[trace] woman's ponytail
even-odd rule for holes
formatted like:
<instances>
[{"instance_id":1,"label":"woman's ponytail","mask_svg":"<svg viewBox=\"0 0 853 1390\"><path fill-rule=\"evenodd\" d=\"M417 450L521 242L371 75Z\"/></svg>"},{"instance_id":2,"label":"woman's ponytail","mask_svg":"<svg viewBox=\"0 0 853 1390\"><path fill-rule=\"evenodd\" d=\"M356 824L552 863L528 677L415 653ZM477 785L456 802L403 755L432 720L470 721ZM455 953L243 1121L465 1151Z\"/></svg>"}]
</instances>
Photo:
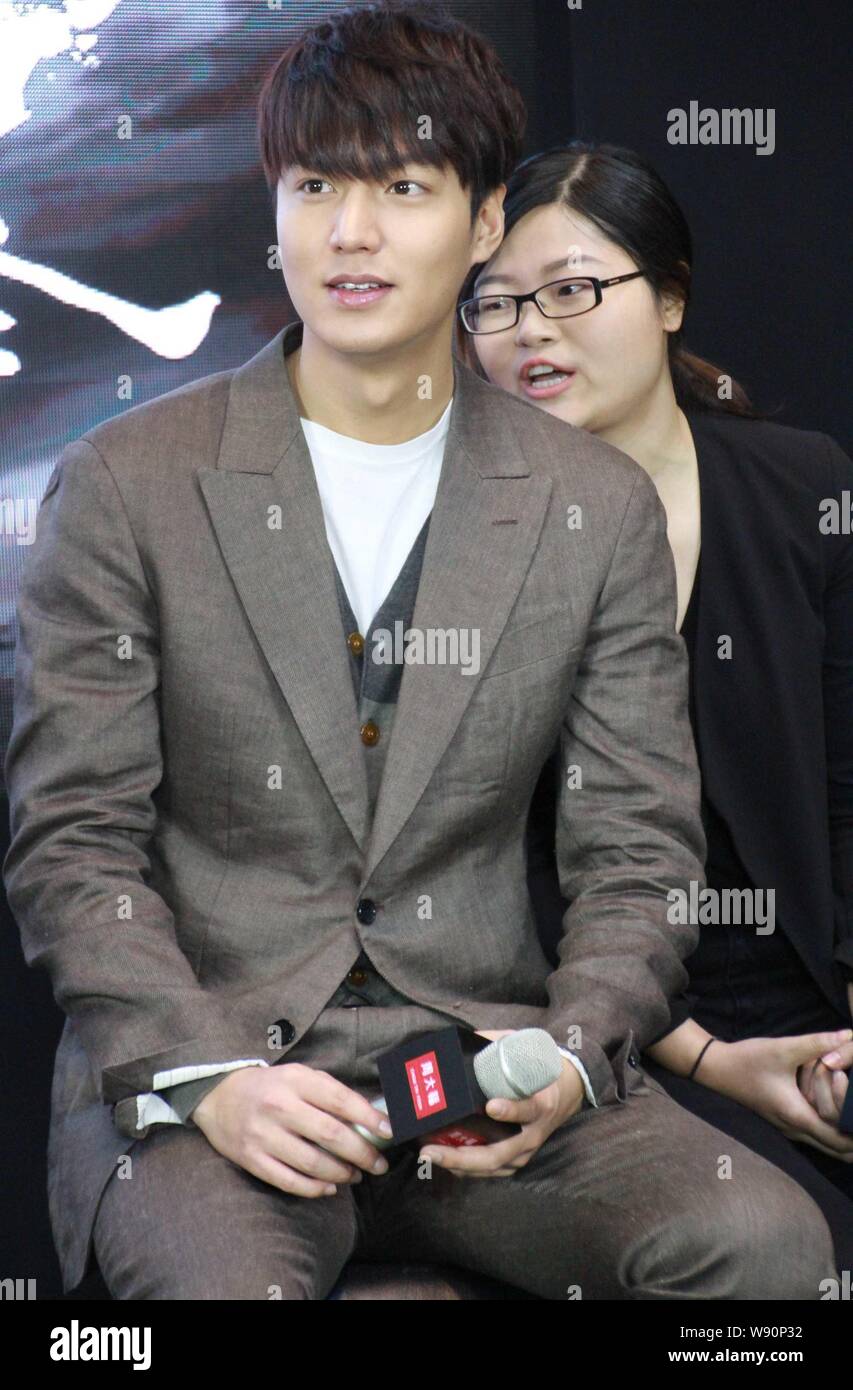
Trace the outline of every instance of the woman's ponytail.
<instances>
[{"instance_id":1,"label":"woman's ponytail","mask_svg":"<svg viewBox=\"0 0 853 1390\"><path fill-rule=\"evenodd\" d=\"M760 418L744 388L721 368L688 351L680 342L671 346L669 360L676 400L682 409L697 407L747 418Z\"/></svg>"}]
</instances>

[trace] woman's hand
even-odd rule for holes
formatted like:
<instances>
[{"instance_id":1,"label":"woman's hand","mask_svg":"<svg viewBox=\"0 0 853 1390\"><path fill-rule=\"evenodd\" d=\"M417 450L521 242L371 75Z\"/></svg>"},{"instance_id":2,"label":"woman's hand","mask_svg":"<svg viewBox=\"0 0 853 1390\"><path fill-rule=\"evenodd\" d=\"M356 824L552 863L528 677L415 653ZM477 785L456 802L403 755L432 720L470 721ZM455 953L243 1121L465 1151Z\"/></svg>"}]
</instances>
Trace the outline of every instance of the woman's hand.
<instances>
[{"instance_id":1,"label":"woman's hand","mask_svg":"<svg viewBox=\"0 0 853 1390\"><path fill-rule=\"evenodd\" d=\"M838 1047L801 1067L798 1074L798 1082L801 1092L821 1117L829 1123L838 1123L844 1105L849 1083L845 1072L853 1066L853 1041Z\"/></svg>"},{"instance_id":2,"label":"woman's hand","mask_svg":"<svg viewBox=\"0 0 853 1390\"><path fill-rule=\"evenodd\" d=\"M777 1038L751 1038L732 1043L717 1041L709 1048L696 1073L696 1079L748 1107L772 1123L793 1141L805 1143L846 1163L853 1163L853 1136L840 1135L836 1119L825 1119L809 1101L798 1084L798 1075L821 1060L822 1055L838 1052L842 1057L853 1040L853 1030L847 1029L836 1033L828 1032Z\"/></svg>"},{"instance_id":3,"label":"woman's hand","mask_svg":"<svg viewBox=\"0 0 853 1390\"><path fill-rule=\"evenodd\" d=\"M822 1118L830 1123L837 1123L843 1107L849 1083L844 1073L853 1066L853 1041L834 1048L823 1056L808 1063L800 1069L798 1076L800 1090ZM850 1013L853 1018L853 981L846 984Z\"/></svg>"}]
</instances>

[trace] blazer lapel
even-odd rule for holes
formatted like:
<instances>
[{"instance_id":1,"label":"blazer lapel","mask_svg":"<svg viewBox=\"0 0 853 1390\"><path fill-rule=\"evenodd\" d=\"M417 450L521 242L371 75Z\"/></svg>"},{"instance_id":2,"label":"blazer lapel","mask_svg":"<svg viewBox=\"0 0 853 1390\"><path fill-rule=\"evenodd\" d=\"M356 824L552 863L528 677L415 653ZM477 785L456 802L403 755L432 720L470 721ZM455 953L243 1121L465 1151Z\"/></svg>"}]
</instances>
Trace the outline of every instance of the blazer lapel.
<instances>
[{"instance_id":1,"label":"blazer lapel","mask_svg":"<svg viewBox=\"0 0 853 1390\"><path fill-rule=\"evenodd\" d=\"M233 375L217 465L196 470L224 558L254 633L332 797L365 856L364 882L382 859L414 809L461 720L508 619L538 539L552 488L549 478L531 476L520 443L501 410L501 396L454 358L454 400L412 624L415 629L476 629L479 634L479 673L466 675L460 665L406 665L371 827L364 753L321 504L284 357L301 343L303 327L300 321L288 325Z\"/></svg>"},{"instance_id":2,"label":"blazer lapel","mask_svg":"<svg viewBox=\"0 0 853 1390\"><path fill-rule=\"evenodd\" d=\"M364 848L369 820L367 783L357 710L335 588L333 562L326 536L321 502L284 359L302 340L302 322L288 324L257 354L233 373L217 466L197 469L199 481L225 560L253 631L324 781L359 847Z\"/></svg>"},{"instance_id":3,"label":"blazer lapel","mask_svg":"<svg viewBox=\"0 0 853 1390\"><path fill-rule=\"evenodd\" d=\"M414 810L458 726L486 668L516 600L540 534L552 488L550 478L531 476L521 444L501 407L501 393L482 383L476 375L454 358L455 387L443 462L429 529L412 624L415 630L476 630L479 634L479 671L466 674L460 665L413 664L405 665L367 852L362 883L366 883Z\"/></svg>"},{"instance_id":4,"label":"blazer lapel","mask_svg":"<svg viewBox=\"0 0 853 1390\"><path fill-rule=\"evenodd\" d=\"M750 660L748 638L733 626L746 612L754 634L761 610L753 611L756 577L755 542L748 519L755 515L755 499L744 494L742 478L719 447L714 447L713 428L702 415L692 411L688 417L696 448L700 487L701 539L701 600L697 617L694 692L705 791L730 822L735 810L735 820L731 827L745 866L750 873L760 872L750 835L744 833L752 816L746 813L760 789L754 785L746 799L742 799L745 748L733 755L733 744L747 725L744 702L752 700L752 685L737 678L738 669ZM735 644L736 660L722 662L717 654L720 636L729 635ZM736 818L741 805L745 813L742 821ZM754 775L747 769L746 780L751 783ZM745 518L733 526L732 517Z\"/></svg>"},{"instance_id":5,"label":"blazer lapel","mask_svg":"<svg viewBox=\"0 0 853 1390\"><path fill-rule=\"evenodd\" d=\"M838 1000L837 990L813 920L816 914L814 848L796 818L792 821L790 797L779 793L787 784L788 769L763 734L770 719L780 731L792 720L782 744L797 752L796 702L790 702L791 672L775 629L784 599L777 546L763 543L760 527L781 535L789 523L785 508L776 511L772 491L763 485L763 457L745 455L743 444L736 453L710 417L690 411L689 421L697 447L701 494L701 548L702 584L696 639L694 693L705 792L730 827L740 858L756 887L773 887L786 934L830 999ZM720 660L717 654L720 635L732 636L734 660Z\"/></svg>"}]
</instances>

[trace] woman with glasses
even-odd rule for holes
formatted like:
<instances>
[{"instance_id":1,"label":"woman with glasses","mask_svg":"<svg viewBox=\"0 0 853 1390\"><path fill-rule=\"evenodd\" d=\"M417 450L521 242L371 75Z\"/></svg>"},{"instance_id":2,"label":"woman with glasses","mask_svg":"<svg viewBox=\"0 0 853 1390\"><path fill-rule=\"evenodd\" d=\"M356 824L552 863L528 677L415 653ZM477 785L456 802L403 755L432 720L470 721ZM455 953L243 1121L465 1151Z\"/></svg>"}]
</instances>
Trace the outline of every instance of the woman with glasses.
<instances>
[{"instance_id":1,"label":"woman with glasses","mask_svg":"<svg viewBox=\"0 0 853 1390\"><path fill-rule=\"evenodd\" d=\"M645 161L625 148L572 142L525 160L512 175L505 198L505 240L490 262L473 268L459 299L458 354L485 379L618 446L650 474L666 512L678 590L676 622L690 655L689 704L703 784L707 893L693 885L691 901L672 905L700 923L686 994L673 1001L669 1029L645 1049L646 1072L685 1107L768 1158L797 1179L818 1201L833 1231L839 1268L853 1268L853 1137L839 1128L853 1056L853 667L853 463L827 434L790 428L759 417L741 387L724 372L685 350L681 327L691 288L692 244L685 218L663 181ZM544 941L554 953L564 909L552 850L561 766L557 748L538 782L528 834L528 878Z\"/></svg>"}]
</instances>

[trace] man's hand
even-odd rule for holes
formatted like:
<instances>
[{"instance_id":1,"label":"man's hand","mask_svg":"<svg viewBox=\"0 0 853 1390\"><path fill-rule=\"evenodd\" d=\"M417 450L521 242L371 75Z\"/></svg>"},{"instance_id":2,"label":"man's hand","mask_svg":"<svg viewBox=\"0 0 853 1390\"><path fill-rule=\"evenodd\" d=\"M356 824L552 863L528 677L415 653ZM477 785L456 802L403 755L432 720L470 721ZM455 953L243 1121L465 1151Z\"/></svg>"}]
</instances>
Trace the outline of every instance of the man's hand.
<instances>
[{"instance_id":1,"label":"man's hand","mask_svg":"<svg viewBox=\"0 0 853 1390\"><path fill-rule=\"evenodd\" d=\"M381 1126L389 1122L365 1098L323 1071L297 1063L285 1063L271 1068L249 1067L233 1071L204 1096L192 1113L192 1120L218 1152L257 1177L284 1192L307 1197L334 1195L336 1182L361 1182L362 1172L385 1173L389 1164L375 1148L350 1127L357 1122L377 1135L388 1133Z\"/></svg>"},{"instance_id":2,"label":"man's hand","mask_svg":"<svg viewBox=\"0 0 853 1390\"><path fill-rule=\"evenodd\" d=\"M580 1109L584 1098L584 1088L578 1071L567 1059L563 1059L563 1070L559 1079L528 1098L520 1101L490 1099L485 1112L496 1119L522 1125L521 1133L498 1142L462 1148L428 1145L420 1149L420 1154L458 1177L509 1177L524 1167L555 1130ZM494 1041L516 1030L485 1031L477 1029L480 1035Z\"/></svg>"}]
</instances>

